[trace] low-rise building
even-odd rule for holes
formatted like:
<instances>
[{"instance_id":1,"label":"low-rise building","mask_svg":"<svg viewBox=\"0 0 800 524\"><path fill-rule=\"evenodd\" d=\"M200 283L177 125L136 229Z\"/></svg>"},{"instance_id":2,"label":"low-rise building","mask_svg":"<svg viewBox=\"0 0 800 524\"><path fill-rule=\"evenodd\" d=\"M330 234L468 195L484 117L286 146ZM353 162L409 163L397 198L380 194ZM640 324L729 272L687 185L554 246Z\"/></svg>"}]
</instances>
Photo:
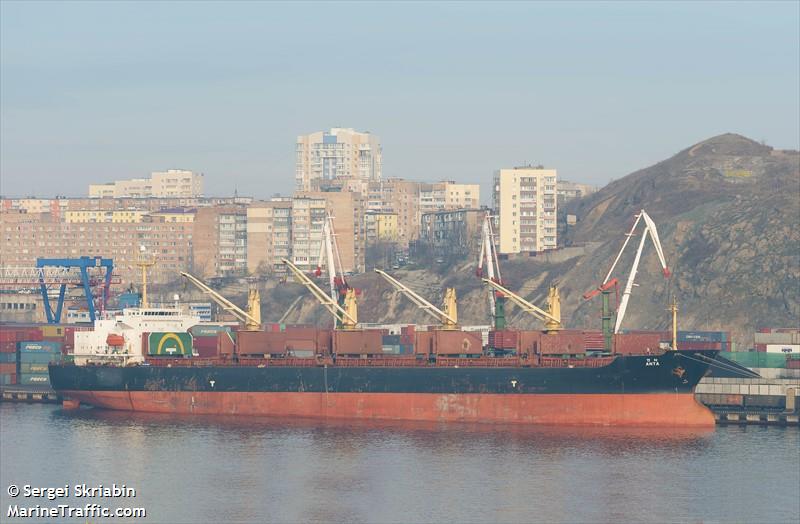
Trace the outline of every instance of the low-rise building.
<instances>
[{"instance_id":1,"label":"low-rise building","mask_svg":"<svg viewBox=\"0 0 800 524\"><path fill-rule=\"evenodd\" d=\"M381 241L395 243L399 240L398 217L397 213L391 212L371 211L367 211L365 217L366 239L367 243L372 243Z\"/></svg>"},{"instance_id":2,"label":"low-rise building","mask_svg":"<svg viewBox=\"0 0 800 524\"><path fill-rule=\"evenodd\" d=\"M437 258L477 256L481 243L482 224L486 213L486 209L458 209L422 214L420 241Z\"/></svg>"},{"instance_id":3,"label":"low-rise building","mask_svg":"<svg viewBox=\"0 0 800 524\"><path fill-rule=\"evenodd\" d=\"M587 184L577 183L564 180L558 180L556 189L557 189L558 202L563 203L577 198L581 198L597 191L597 187Z\"/></svg>"}]
</instances>

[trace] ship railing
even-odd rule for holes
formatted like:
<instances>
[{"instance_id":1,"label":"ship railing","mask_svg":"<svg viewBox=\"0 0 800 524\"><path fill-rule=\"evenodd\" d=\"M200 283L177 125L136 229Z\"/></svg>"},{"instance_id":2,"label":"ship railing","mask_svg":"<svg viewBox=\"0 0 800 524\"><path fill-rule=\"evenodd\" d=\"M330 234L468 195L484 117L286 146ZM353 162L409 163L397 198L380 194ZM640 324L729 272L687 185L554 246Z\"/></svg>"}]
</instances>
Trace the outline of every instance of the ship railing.
<instances>
[{"instance_id":1,"label":"ship railing","mask_svg":"<svg viewBox=\"0 0 800 524\"><path fill-rule=\"evenodd\" d=\"M610 364L614 359L616 357L592 357L580 359L576 358L565 358L543 357L540 360L538 367L557 368L567 368L571 367L575 368L579 367L584 368L596 368L603 367Z\"/></svg>"},{"instance_id":2,"label":"ship railing","mask_svg":"<svg viewBox=\"0 0 800 524\"><path fill-rule=\"evenodd\" d=\"M442 357L440 356L436 358L436 367L521 367L523 363L521 359L516 357L497 357L483 358L479 357L473 358L449 357Z\"/></svg>"}]
</instances>

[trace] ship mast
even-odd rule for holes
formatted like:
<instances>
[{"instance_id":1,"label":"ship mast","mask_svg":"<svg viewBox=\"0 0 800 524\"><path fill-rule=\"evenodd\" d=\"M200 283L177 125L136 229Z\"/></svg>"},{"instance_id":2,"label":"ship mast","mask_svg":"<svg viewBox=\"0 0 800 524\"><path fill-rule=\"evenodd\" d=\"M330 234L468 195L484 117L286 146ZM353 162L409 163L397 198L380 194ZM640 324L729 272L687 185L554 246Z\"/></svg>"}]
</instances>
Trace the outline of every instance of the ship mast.
<instances>
[{"instance_id":1,"label":"ship mast","mask_svg":"<svg viewBox=\"0 0 800 524\"><path fill-rule=\"evenodd\" d=\"M156 265L155 255L148 257L146 252L146 248L144 245L140 245L140 252L137 258L136 265L140 267L142 272L142 308L148 308L149 304L147 294L147 268Z\"/></svg>"}]
</instances>

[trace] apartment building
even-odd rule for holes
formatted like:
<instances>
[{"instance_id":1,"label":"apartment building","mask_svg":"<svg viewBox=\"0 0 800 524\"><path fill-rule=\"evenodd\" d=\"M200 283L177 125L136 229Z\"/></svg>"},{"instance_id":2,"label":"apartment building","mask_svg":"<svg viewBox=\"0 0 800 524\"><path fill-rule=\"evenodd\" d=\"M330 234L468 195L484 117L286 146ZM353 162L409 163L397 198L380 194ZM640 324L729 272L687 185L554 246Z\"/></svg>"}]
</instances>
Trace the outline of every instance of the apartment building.
<instances>
[{"instance_id":1,"label":"apartment building","mask_svg":"<svg viewBox=\"0 0 800 524\"><path fill-rule=\"evenodd\" d=\"M518 167L509 169L500 169L494 174L493 206L498 216L499 242L499 253L537 252L557 248L557 227L556 223L557 199L557 170L540 167Z\"/></svg>"},{"instance_id":2,"label":"apartment building","mask_svg":"<svg viewBox=\"0 0 800 524\"><path fill-rule=\"evenodd\" d=\"M247 209L247 268L249 273L263 272L272 273L285 273L285 268L281 260L290 258L291 252L291 227L292 199L274 199L269 201L261 201L250 204Z\"/></svg>"},{"instance_id":3,"label":"apartment building","mask_svg":"<svg viewBox=\"0 0 800 524\"><path fill-rule=\"evenodd\" d=\"M393 212L366 211L365 216L366 240L368 244L382 241L395 243L399 240L398 223L398 214Z\"/></svg>"},{"instance_id":4,"label":"apartment building","mask_svg":"<svg viewBox=\"0 0 800 524\"><path fill-rule=\"evenodd\" d=\"M291 215L291 261L301 269L308 271L315 268L317 264L323 235L323 225L328 213L328 206L326 200L322 198L313 198L309 196L296 195L292 202Z\"/></svg>"},{"instance_id":5,"label":"apartment building","mask_svg":"<svg viewBox=\"0 0 800 524\"><path fill-rule=\"evenodd\" d=\"M116 275L120 276L124 286L141 280L135 262L142 246L156 258L158 270L150 272L150 281L156 284L174 281L178 278L178 272L186 270L191 265L193 222L167 222L163 217L145 216L139 221L133 222L90 221L82 222L64 222L49 213L30 213L18 211L0 212L0 249L3 266L35 267L37 258L76 258L82 256L100 256L114 259Z\"/></svg>"},{"instance_id":6,"label":"apartment building","mask_svg":"<svg viewBox=\"0 0 800 524\"><path fill-rule=\"evenodd\" d=\"M423 214L421 218L420 242L428 248L433 256L445 258L453 256L466 257L478 254L481 244L482 225L487 209L458 209L432 212Z\"/></svg>"},{"instance_id":7,"label":"apartment building","mask_svg":"<svg viewBox=\"0 0 800 524\"><path fill-rule=\"evenodd\" d=\"M333 218L333 226L343 271L360 271L364 269L365 265L366 233L365 218L365 200L361 193L345 191L330 191L328 192L301 192L296 194L296 200L305 198L314 201L324 201L327 210ZM297 249L298 239L293 236L293 247ZM311 253L311 257L318 257L318 251ZM317 260L314 258L311 262L316 265Z\"/></svg>"},{"instance_id":8,"label":"apartment building","mask_svg":"<svg viewBox=\"0 0 800 524\"><path fill-rule=\"evenodd\" d=\"M382 151L379 137L368 132L358 132L351 128L333 128L328 131L320 131L297 137L296 150L296 190L301 191L319 191L326 182L337 179L354 179L370 181L380 180L382 171Z\"/></svg>"},{"instance_id":9,"label":"apartment building","mask_svg":"<svg viewBox=\"0 0 800 524\"><path fill-rule=\"evenodd\" d=\"M452 181L443 181L434 183L420 183L420 196L419 209L420 215L443 210L466 209L475 209L480 207L480 184L458 184Z\"/></svg>"},{"instance_id":10,"label":"apartment building","mask_svg":"<svg viewBox=\"0 0 800 524\"><path fill-rule=\"evenodd\" d=\"M197 277L204 278L215 276L224 276L245 275L247 271L247 210L245 206L218 206L214 207L198 208L194 221L193 253L193 266Z\"/></svg>"},{"instance_id":11,"label":"apartment building","mask_svg":"<svg viewBox=\"0 0 800 524\"><path fill-rule=\"evenodd\" d=\"M202 195L204 182L203 175L184 170L169 170L160 172L152 172L150 178L142 178L122 180L108 183L94 184L89 184L89 198L120 198L124 197L145 198L151 197L162 198L185 198L198 197Z\"/></svg>"}]
</instances>

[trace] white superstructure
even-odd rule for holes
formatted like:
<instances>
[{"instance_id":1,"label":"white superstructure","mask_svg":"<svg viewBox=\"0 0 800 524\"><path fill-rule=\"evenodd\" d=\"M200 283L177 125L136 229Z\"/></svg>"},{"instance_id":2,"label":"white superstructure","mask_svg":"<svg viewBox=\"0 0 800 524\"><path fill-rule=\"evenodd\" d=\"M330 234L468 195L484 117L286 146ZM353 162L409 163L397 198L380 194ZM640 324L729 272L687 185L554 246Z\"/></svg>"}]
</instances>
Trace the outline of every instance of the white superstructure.
<instances>
[{"instance_id":1,"label":"white superstructure","mask_svg":"<svg viewBox=\"0 0 800 524\"><path fill-rule=\"evenodd\" d=\"M188 314L179 309L165 308L129 308L106 318L96 320L94 328L75 331L74 352L75 363L81 365L91 362L111 362L127 364L140 363L144 361L143 334L154 332L187 332L189 328L201 322L200 317L194 314Z\"/></svg>"}]
</instances>

